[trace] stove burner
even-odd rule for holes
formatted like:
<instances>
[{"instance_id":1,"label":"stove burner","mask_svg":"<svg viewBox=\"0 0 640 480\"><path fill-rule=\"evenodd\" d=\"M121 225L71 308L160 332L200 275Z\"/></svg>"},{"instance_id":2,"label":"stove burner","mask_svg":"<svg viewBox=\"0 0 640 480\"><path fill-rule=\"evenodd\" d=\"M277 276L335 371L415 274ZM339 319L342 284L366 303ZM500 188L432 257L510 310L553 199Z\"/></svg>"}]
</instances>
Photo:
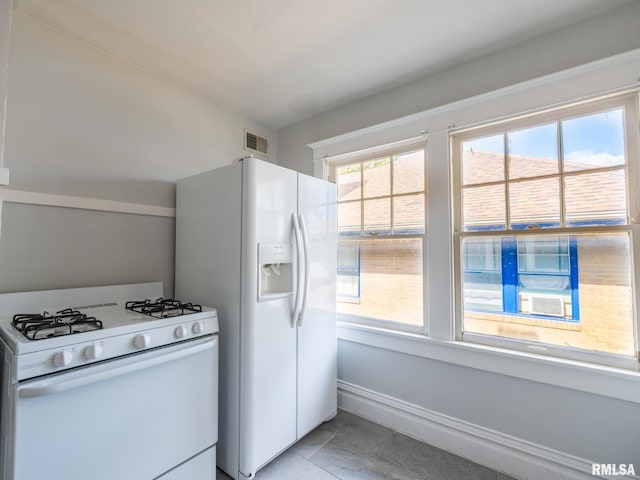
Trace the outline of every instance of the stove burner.
<instances>
[{"instance_id":1,"label":"stove burner","mask_svg":"<svg viewBox=\"0 0 640 480\"><path fill-rule=\"evenodd\" d=\"M53 315L46 311L41 314L18 314L14 315L12 323L13 327L24 335L28 340L38 340L102 329L103 327L102 322L94 317L89 317L85 314L70 308L58 311Z\"/></svg>"},{"instance_id":2,"label":"stove burner","mask_svg":"<svg viewBox=\"0 0 640 480\"><path fill-rule=\"evenodd\" d=\"M165 318L179 316L202 311L202 307L191 303L183 302L172 299L160 298L154 301L146 299L143 301L132 301L126 302L126 309L157 318Z\"/></svg>"}]
</instances>

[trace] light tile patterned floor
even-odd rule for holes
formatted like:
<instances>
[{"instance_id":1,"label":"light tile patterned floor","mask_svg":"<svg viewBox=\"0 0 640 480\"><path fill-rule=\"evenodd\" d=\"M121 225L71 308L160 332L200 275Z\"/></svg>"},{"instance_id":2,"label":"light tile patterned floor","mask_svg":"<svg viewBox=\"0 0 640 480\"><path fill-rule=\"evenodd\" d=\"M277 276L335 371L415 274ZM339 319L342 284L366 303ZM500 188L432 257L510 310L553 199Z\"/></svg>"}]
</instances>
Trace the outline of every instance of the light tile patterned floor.
<instances>
[{"instance_id":1,"label":"light tile patterned floor","mask_svg":"<svg viewBox=\"0 0 640 480\"><path fill-rule=\"evenodd\" d=\"M410 438L347 412L340 410L335 419L322 425L258 472L255 480L462 480L513 480L512 478L452 454ZM217 480L227 480L231 477L218 470Z\"/></svg>"}]
</instances>

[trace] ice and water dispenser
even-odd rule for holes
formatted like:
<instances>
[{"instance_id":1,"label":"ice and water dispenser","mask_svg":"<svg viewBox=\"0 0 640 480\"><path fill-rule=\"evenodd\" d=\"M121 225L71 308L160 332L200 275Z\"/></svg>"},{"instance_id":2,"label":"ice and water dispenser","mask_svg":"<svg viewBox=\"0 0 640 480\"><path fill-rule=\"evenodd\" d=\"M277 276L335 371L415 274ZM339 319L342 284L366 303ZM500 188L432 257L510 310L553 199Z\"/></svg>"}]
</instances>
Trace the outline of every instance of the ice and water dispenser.
<instances>
[{"instance_id":1,"label":"ice and water dispenser","mask_svg":"<svg viewBox=\"0 0 640 480\"><path fill-rule=\"evenodd\" d=\"M260 243L258 246L258 261L259 269L258 292L258 301L264 301L291 296L293 289L293 267L290 244L271 244Z\"/></svg>"}]
</instances>

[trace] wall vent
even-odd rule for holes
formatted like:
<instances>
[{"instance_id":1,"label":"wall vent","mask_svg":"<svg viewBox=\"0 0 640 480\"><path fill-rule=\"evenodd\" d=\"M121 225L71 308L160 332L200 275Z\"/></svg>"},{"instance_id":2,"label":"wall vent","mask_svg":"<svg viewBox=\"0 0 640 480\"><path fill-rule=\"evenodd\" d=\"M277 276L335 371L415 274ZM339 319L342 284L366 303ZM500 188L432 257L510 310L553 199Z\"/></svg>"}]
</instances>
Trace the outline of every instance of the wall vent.
<instances>
[{"instance_id":1,"label":"wall vent","mask_svg":"<svg viewBox=\"0 0 640 480\"><path fill-rule=\"evenodd\" d=\"M247 150L265 155L268 155L268 141L267 139L249 131L245 131L245 142L244 148Z\"/></svg>"},{"instance_id":2,"label":"wall vent","mask_svg":"<svg viewBox=\"0 0 640 480\"><path fill-rule=\"evenodd\" d=\"M530 298L530 313L554 316L564 316L564 302L562 297L532 295Z\"/></svg>"}]
</instances>

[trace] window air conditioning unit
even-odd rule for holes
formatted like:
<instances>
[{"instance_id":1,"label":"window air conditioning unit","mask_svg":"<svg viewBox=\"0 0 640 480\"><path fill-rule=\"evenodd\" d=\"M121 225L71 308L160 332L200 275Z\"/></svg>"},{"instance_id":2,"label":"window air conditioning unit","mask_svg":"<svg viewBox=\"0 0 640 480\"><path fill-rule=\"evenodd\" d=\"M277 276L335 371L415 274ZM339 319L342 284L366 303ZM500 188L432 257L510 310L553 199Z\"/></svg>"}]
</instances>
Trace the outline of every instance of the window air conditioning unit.
<instances>
[{"instance_id":1,"label":"window air conditioning unit","mask_svg":"<svg viewBox=\"0 0 640 480\"><path fill-rule=\"evenodd\" d=\"M529 300L530 304L530 313L537 314L564 317L564 298L557 296L550 296L532 295Z\"/></svg>"},{"instance_id":2,"label":"window air conditioning unit","mask_svg":"<svg viewBox=\"0 0 640 480\"><path fill-rule=\"evenodd\" d=\"M245 135L244 146L245 150L255 152L264 155L268 155L268 140L265 138L249 131L245 130Z\"/></svg>"}]
</instances>

